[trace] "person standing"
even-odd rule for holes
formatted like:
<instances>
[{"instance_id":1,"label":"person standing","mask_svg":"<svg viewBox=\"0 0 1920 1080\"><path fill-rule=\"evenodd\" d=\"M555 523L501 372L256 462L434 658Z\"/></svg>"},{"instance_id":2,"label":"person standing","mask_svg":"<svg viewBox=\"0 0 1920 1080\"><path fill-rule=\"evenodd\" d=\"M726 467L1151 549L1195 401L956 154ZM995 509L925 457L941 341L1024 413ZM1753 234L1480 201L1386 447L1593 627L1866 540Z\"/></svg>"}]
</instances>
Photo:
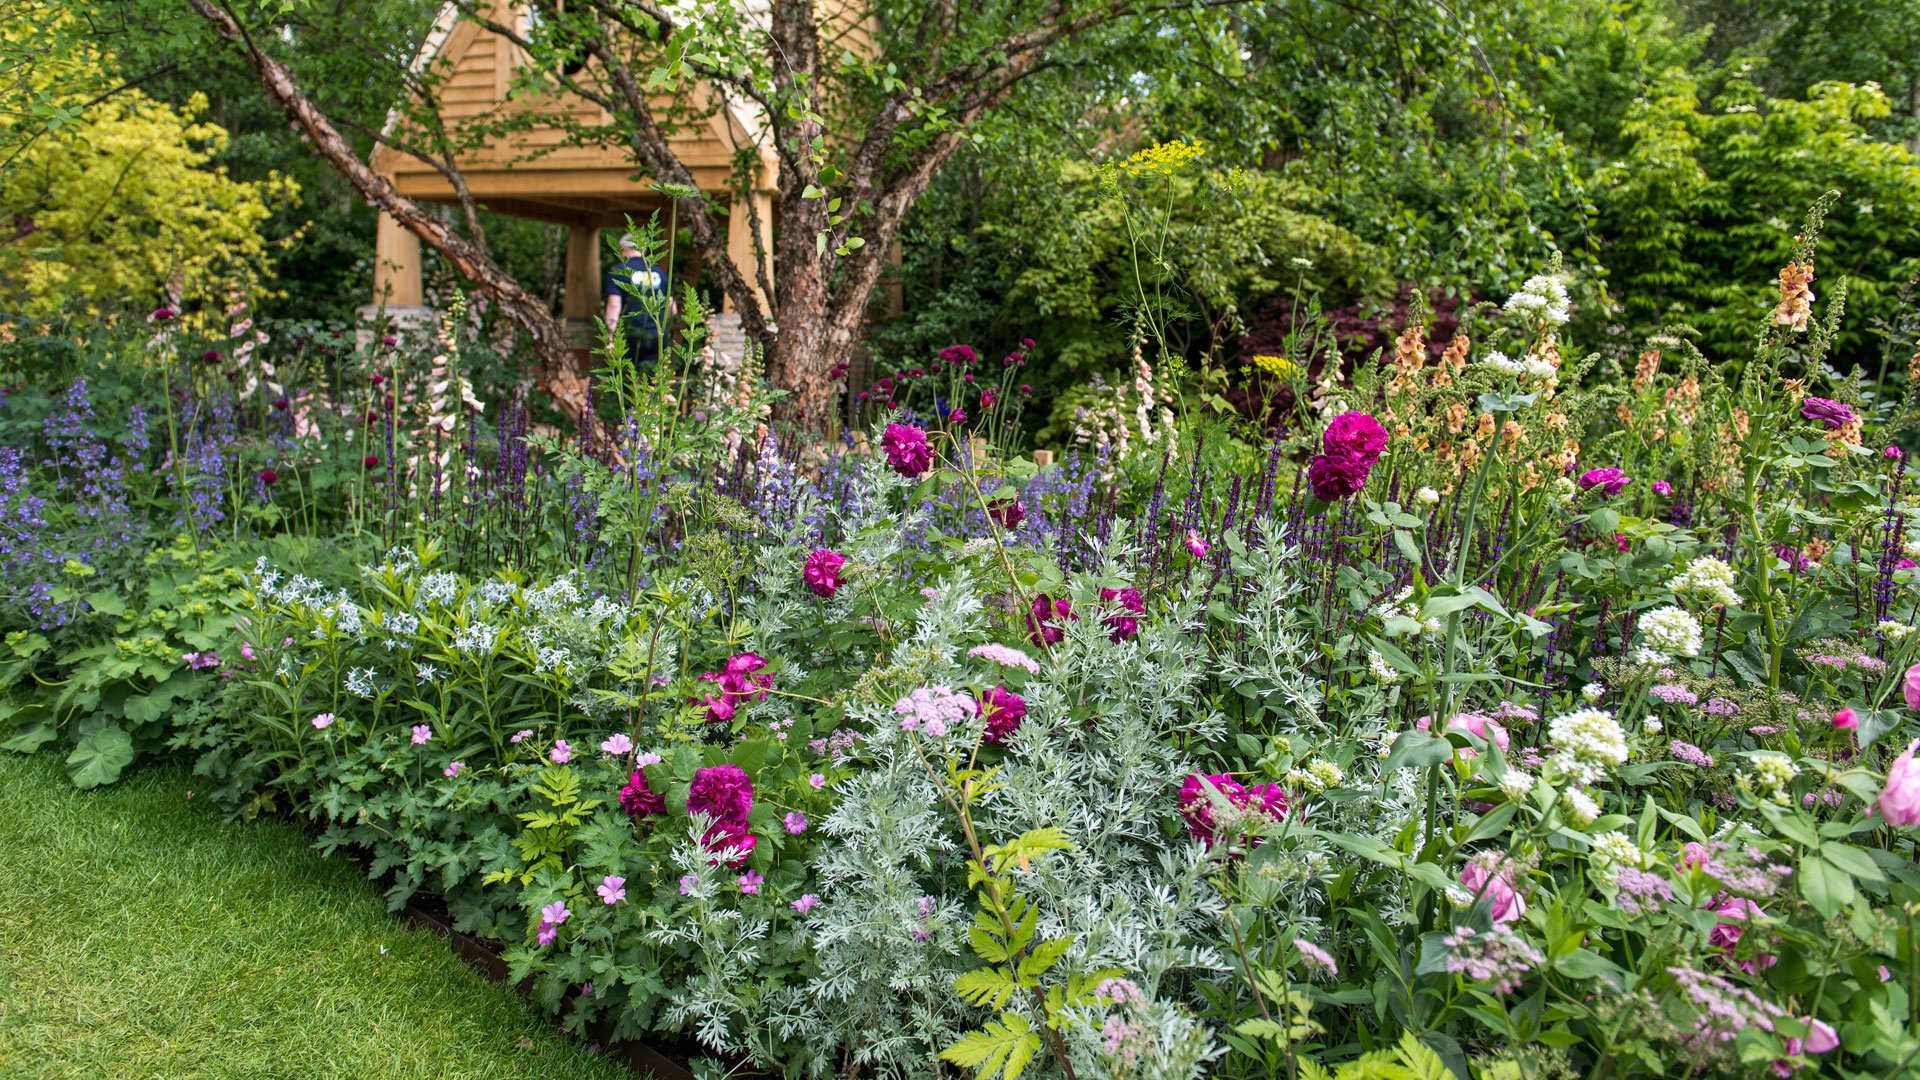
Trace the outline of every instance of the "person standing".
<instances>
[{"instance_id":1,"label":"person standing","mask_svg":"<svg viewBox=\"0 0 1920 1080\"><path fill-rule=\"evenodd\" d=\"M606 300L604 318L610 330L617 325L622 329L626 357L640 370L650 370L657 364L666 330L656 319L656 311L670 317L677 313L677 307L667 292L668 285L666 272L643 256L634 234L622 235L619 245L620 260L606 271L604 290Z\"/></svg>"}]
</instances>

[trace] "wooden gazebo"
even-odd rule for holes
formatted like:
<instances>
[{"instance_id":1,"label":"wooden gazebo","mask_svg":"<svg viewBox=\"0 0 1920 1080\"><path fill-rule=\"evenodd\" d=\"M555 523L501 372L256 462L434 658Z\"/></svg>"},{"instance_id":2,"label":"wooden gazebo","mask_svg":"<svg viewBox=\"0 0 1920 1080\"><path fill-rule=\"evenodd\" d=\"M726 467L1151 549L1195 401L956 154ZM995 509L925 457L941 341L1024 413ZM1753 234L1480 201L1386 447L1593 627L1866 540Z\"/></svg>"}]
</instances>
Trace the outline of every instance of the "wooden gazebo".
<instances>
[{"instance_id":1,"label":"wooden gazebo","mask_svg":"<svg viewBox=\"0 0 1920 1080\"><path fill-rule=\"evenodd\" d=\"M620 147L568 144L564 130L551 123L536 123L523 130L490 136L456 158L459 173L475 201L490 211L568 227L563 313L575 341L585 341L601 303L599 230L623 226L629 214L640 219L667 205ZM694 87L704 119L675 131L671 144L704 193L727 210L728 257L744 271L756 264L756 250L770 282L778 166L755 104L733 100L705 84ZM608 121L600 107L574 96L530 98L509 93L516 72L530 57L510 39L449 8L443 12L415 65L436 72L440 113L449 129L494 123L518 115L569 115L587 126ZM426 316L419 239L384 213L378 220L373 305L401 321ZM448 176L418 159L383 144L370 162L405 197L455 206L460 201ZM501 25L527 27L530 16L523 4L494 0L490 18ZM735 181L741 158L748 162L747 194L743 198ZM656 107L664 114L672 102L663 96ZM724 339L732 328L722 325L715 330ZM746 276L758 292L756 274Z\"/></svg>"}]
</instances>

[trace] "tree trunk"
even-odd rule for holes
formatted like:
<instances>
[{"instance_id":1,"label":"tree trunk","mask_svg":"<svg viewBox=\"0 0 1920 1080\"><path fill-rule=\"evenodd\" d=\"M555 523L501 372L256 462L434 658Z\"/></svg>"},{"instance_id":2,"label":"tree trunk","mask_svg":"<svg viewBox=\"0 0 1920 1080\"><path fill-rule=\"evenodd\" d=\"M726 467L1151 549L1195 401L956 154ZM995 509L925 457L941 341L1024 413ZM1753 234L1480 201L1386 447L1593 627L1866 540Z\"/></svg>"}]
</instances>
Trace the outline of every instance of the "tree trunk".
<instances>
[{"instance_id":1,"label":"tree trunk","mask_svg":"<svg viewBox=\"0 0 1920 1080\"><path fill-rule=\"evenodd\" d=\"M563 327L545 303L504 272L481 245L451 230L441 219L419 203L400 195L388 180L362 162L329 119L308 99L284 64L263 52L226 11L207 0L186 0L223 38L243 52L257 73L270 99L284 109L308 143L375 208L388 214L439 254L529 336L541 369L537 385L573 422L586 424L599 435L605 434L591 410L587 381L574 370Z\"/></svg>"}]
</instances>

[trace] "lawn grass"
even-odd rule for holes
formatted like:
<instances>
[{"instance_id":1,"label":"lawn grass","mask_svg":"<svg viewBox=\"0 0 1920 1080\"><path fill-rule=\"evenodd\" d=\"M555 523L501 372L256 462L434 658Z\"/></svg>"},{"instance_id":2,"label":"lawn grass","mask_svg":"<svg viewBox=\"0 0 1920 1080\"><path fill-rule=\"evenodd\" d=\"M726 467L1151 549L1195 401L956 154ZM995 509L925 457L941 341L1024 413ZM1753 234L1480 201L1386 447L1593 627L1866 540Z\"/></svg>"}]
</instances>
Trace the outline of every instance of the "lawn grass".
<instances>
[{"instance_id":1,"label":"lawn grass","mask_svg":"<svg viewBox=\"0 0 1920 1080\"><path fill-rule=\"evenodd\" d=\"M513 994L455 959L442 939L394 920L355 865L318 855L299 830L280 823L228 823L206 802L189 797L193 778L177 767L141 767L115 787L83 793L72 788L54 757L0 754L0 1077L157 1078L548 1078L626 1080L633 1074L564 1037Z\"/></svg>"}]
</instances>

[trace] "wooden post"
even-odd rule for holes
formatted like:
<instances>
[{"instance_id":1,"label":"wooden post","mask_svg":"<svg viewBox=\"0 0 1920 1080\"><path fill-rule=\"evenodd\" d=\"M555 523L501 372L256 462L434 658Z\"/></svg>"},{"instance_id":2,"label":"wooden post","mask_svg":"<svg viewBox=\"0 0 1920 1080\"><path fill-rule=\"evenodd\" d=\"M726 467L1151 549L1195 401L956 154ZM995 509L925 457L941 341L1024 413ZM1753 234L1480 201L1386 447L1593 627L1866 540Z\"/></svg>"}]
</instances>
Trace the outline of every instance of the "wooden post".
<instances>
[{"instance_id":1,"label":"wooden post","mask_svg":"<svg viewBox=\"0 0 1920 1080\"><path fill-rule=\"evenodd\" d=\"M1037 467L1047 467L1053 465L1054 461L1054 455L1052 451L1043 449L1039 449L1034 451L1032 456L1034 463Z\"/></svg>"},{"instance_id":2,"label":"wooden post","mask_svg":"<svg viewBox=\"0 0 1920 1080\"><path fill-rule=\"evenodd\" d=\"M563 314L569 319L591 319L599 314L601 303L601 270L597 228L590 224L574 224L569 226L566 257Z\"/></svg>"},{"instance_id":3,"label":"wooden post","mask_svg":"<svg viewBox=\"0 0 1920 1080\"><path fill-rule=\"evenodd\" d=\"M420 242L417 236L400 225L397 220L385 213L380 213L377 222L373 305L391 309L420 307L424 302Z\"/></svg>"},{"instance_id":4,"label":"wooden post","mask_svg":"<svg viewBox=\"0 0 1920 1080\"><path fill-rule=\"evenodd\" d=\"M735 193L727 222L727 249L729 259L747 280L763 311L772 315L771 298L763 294L755 258L753 225L745 200ZM751 196L754 215L758 217L759 245L764 258L758 264L764 266L767 282L773 280L773 195L769 192L754 192ZM730 297L723 300L723 312L734 312L734 304Z\"/></svg>"}]
</instances>

